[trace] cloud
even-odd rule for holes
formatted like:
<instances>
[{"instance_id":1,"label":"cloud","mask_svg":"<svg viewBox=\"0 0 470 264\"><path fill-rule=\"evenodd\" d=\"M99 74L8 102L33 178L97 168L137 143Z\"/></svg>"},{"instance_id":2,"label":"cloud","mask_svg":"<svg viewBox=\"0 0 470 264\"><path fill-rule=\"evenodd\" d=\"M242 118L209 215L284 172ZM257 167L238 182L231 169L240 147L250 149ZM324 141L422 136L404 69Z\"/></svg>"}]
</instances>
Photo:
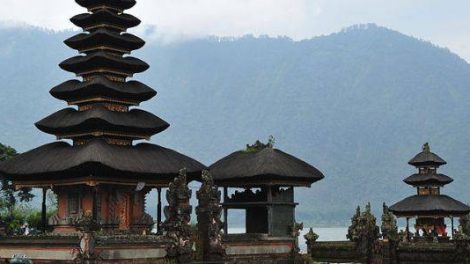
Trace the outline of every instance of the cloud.
<instances>
[{"instance_id":1,"label":"cloud","mask_svg":"<svg viewBox=\"0 0 470 264\"><path fill-rule=\"evenodd\" d=\"M172 40L182 38L191 38L209 35L222 36L240 36L248 34L258 35L285 36L298 40L335 32L354 24L365 23L376 23L432 42L439 45L448 47L454 51L462 52L470 61L470 52L466 43L468 33L461 29L469 28L470 18L466 12L470 7L470 1L464 0L443 1L439 0L276 0L138 0L138 5L129 12L141 18L145 25L137 29L138 33L151 33L154 38ZM56 30L70 29L74 26L68 21L71 16L86 11L71 0L0 0L2 4L0 11L0 19L12 23L24 23ZM156 30L147 30L150 26Z\"/></svg>"}]
</instances>

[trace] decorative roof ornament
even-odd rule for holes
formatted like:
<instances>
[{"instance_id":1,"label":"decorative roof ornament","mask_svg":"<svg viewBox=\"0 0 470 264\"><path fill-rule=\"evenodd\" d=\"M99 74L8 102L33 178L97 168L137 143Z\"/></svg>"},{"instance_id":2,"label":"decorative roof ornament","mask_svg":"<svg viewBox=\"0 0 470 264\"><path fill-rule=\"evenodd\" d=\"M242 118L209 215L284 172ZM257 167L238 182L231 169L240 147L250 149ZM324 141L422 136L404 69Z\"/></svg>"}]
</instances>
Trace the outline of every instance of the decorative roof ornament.
<instances>
[{"instance_id":1,"label":"decorative roof ornament","mask_svg":"<svg viewBox=\"0 0 470 264\"><path fill-rule=\"evenodd\" d=\"M430 150L430 146L428 142L426 142L423 146L422 148L423 152L428 152L426 153L432 152Z\"/></svg>"},{"instance_id":2,"label":"decorative roof ornament","mask_svg":"<svg viewBox=\"0 0 470 264\"><path fill-rule=\"evenodd\" d=\"M275 143L275 138L271 135L270 137L269 135L268 142L265 144L263 143L259 140L257 140L254 144L250 145L248 144L247 143L245 152L251 153L252 152L257 152L267 148L273 148Z\"/></svg>"}]
</instances>

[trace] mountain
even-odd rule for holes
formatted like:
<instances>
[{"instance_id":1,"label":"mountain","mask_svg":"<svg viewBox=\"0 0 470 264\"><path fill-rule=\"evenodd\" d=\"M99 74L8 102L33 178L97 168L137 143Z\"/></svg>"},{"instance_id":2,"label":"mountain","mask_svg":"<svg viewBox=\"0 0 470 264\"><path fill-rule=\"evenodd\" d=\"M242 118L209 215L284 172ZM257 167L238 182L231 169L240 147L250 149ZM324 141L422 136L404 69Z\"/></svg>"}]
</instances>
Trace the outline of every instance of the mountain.
<instances>
[{"instance_id":1,"label":"mountain","mask_svg":"<svg viewBox=\"0 0 470 264\"><path fill-rule=\"evenodd\" d=\"M401 181L415 171L406 162L419 151L423 143L430 142L432 150L449 162L440 170L456 179L443 191L467 203L470 201L470 165L468 161L470 156L470 65L448 50L376 25L363 25L352 27L337 33L297 42L287 38L247 37L232 39L209 38L166 44L155 41L149 43L139 52L133 55L147 61L151 66L150 70L135 77L159 91L156 98L141 106L160 116L172 125L167 131L154 137L152 142L176 149L197 159L208 165L258 139L265 140L272 134L276 139L276 147L304 159L324 172L327 178L309 188L297 191L297 200L301 203L297 211L298 219L309 223L329 225L347 222L357 205L371 201L378 214L384 201L390 204L416 192ZM53 98L48 94L49 88L74 77L56 67L58 63L74 54L61 42L75 32L48 32L33 28L0 28L0 121L0 142L24 151L54 140L51 136L39 132L32 123L64 107L64 103Z\"/></svg>"}]
</instances>

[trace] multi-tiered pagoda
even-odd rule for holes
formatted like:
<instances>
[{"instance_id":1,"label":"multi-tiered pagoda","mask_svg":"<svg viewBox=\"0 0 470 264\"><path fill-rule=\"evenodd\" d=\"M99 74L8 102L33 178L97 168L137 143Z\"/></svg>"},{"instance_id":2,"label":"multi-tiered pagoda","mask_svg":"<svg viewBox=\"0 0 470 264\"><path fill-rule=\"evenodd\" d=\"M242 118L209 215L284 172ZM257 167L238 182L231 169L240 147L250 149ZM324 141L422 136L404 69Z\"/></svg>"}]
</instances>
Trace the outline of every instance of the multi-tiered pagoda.
<instances>
[{"instance_id":1,"label":"multi-tiered pagoda","mask_svg":"<svg viewBox=\"0 0 470 264\"><path fill-rule=\"evenodd\" d=\"M446 161L431 151L428 142L423 147L422 151L409 161L410 165L414 166L418 169L418 173L407 177L404 182L416 188L417 194L406 198L390 207L390 211L394 213L397 217L405 217L407 220L407 232L409 228L408 220L411 218L416 218L416 223L415 228L418 233L426 234L431 237L436 236L447 237L446 227L444 219L448 217L452 219L452 226L453 224L453 217L460 217L470 212L470 207L446 195L441 194L441 187L454 181L449 176L436 172L439 167L446 164ZM453 231L453 225L450 229Z\"/></svg>"},{"instance_id":2,"label":"multi-tiered pagoda","mask_svg":"<svg viewBox=\"0 0 470 264\"><path fill-rule=\"evenodd\" d=\"M136 0L75 0L80 5L88 9L87 13L77 15L71 19L72 23L82 28L84 32L66 40L64 44L78 51L79 55L66 60L60 64L61 68L75 74L79 79L69 80L51 89L51 95L73 106L59 111L36 123L37 129L56 136L59 141L39 147L0 165L0 174L13 181L17 187L51 188L58 196L58 213L48 221L58 232L69 232L74 230L74 226L83 216L90 215L107 229L140 230L153 224L153 219L145 213L145 196L153 188L166 187L182 168L186 168L190 176L200 172L205 167L200 163L173 150L146 143L133 144L137 140L148 140L154 135L168 128L169 124L151 113L135 108L142 102L150 99L156 95L155 91L141 82L128 80L134 74L146 71L150 66L143 61L127 55L140 48L146 43L141 39L125 31L140 24L140 20L123 12L136 4Z\"/></svg>"}]
</instances>

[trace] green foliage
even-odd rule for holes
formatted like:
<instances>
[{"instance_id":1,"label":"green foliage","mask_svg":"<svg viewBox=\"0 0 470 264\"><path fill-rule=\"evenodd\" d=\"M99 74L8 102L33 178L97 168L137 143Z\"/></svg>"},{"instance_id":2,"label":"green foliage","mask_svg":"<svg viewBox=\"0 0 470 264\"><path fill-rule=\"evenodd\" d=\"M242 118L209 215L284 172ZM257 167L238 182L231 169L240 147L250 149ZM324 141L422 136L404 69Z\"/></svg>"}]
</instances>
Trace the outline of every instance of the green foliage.
<instances>
[{"instance_id":1,"label":"green foliage","mask_svg":"<svg viewBox=\"0 0 470 264\"><path fill-rule=\"evenodd\" d=\"M30 188L22 188L20 191L16 192L15 187L12 182L4 178L2 178L0 182L1 183L0 196L0 219L8 224L10 230L14 230L20 227L25 220L27 220L27 216L22 209L20 210L19 208L24 208L21 206L17 206L18 199L22 203L31 201L34 196L31 192L33 190ZM6 146L0 143L0 161L5 161L12 158L18 154L16 150L10 146Z\"/></svg>"},{"instance_id":2,"label":"green foliage","mask_svg":"<svg viewBox=\"0 0 470 264\"><path fill-rule=\"evenodd\" d=\"M13 148L9 146L6 146L0 143L0 161L4 161L13 157L17 155L18 154L16 150Z\"/></svg>"},{"instance_id":3,"label":"green foliage","mask_svg":"<svg viewBox=\"0 0 470 264\"><path fill-rule=\"evenodd\" d=\"M249 153L253 152L257 152L266 148L273 148L275 143L275 139L271 134L268 139L268 143L265 144L258 140L252 145L247 144L245 152Z\"/></svg>"}]
</instances>

